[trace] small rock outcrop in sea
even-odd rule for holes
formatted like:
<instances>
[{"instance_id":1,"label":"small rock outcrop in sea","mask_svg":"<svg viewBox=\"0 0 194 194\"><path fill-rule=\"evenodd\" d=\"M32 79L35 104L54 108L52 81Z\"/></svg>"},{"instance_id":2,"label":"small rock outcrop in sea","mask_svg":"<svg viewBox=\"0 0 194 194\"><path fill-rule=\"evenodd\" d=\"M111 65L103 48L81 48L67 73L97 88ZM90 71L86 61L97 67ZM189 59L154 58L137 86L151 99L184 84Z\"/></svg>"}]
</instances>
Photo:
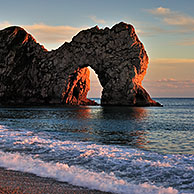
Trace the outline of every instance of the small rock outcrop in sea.
<instances>
[{"instance_id":1,"label":"small rock outcrop in sea","mask_svg":"<svg viewBox=\"0 0 194 194\"><path fill-rule=\"evenodd\" d=\"M96 73L103 88L101 100L101 105L117 105L140 106L156 106L160 104L151 99L151 98L141 84L146 72L148 65L148 57L143 45L139 40L132 25L121 22L111 28L99 29L97 26L90 29L81 31L74 37L70 43L65 43L57 49L52 51L47 51L44 47L37 43L35 39L22 28L13 26L0 31L0 104L60 104L83 105L95 105L95 102L87 99L87 93L90 88L89 71L87 67L90 66Z\"/></svg>"}]
</instances>

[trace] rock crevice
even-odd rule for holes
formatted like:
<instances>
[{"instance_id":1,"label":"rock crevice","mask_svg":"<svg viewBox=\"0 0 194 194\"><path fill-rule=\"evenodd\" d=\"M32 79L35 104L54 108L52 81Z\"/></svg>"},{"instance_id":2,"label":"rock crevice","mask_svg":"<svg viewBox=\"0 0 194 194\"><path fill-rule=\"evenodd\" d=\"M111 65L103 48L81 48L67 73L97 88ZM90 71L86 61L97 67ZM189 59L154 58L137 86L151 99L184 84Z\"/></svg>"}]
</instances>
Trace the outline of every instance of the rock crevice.
<instances>
[{"instance_id":1,"label":"rock crevice","mask_svg":"<svg viewBox=\"0 0 194 194\"><path fill-rule=\"evenodd\" d=\"M140 106L155 106L160 105L152 99L141 84L146 72L148 65L148 57L143 45L139 40L132 25L121 22L111 28L99 29L97 26L90 29L81 31L74 37L70 43L65 43L57 49L52 51L48 51L42 46L37 43L34 38L23 29L19 27L10 27L0 31L0 104L29 104L33 103L42 104L60 104L83 105L96 104L87 98L87 93L90 88L89 71L87 67L90 66L96 73L103 88L101 100L102 105L117 105Z\"/></svg>"}]
</instances>

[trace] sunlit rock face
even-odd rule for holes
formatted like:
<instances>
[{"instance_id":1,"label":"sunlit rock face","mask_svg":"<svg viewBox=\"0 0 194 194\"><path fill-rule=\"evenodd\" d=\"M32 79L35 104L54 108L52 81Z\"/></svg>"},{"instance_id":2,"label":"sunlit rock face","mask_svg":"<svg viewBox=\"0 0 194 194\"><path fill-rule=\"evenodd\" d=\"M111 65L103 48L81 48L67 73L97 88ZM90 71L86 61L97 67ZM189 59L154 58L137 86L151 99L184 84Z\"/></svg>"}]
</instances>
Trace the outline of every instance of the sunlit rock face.
<instances>
[{"instance_id":1,"label":"sunlit rock face","mask_svg":"<svg viewBox=\"0 0 194 194\"><path fill-rule=\"evenodd\" d=\"M42 46L37 43L34 38L23 29L19 27L10 27L0 31L0 104L7 104L59 104L86 105L95 104L95 102L89 100L86 96L90 88L89 71L87 67L90 66L96 73L103 88L101 100L102 105L117 105L140 106L156 106L160 104L152 100L146 90L142 87L141 83L145 75L148 64L148 57L143 45L139 40L132 25L120 23L110 28L100 29L97 27L82 31L75 36L70 43L64 43L58 50L48 51Z\"/></svg>"},{"instance_id":2,"label":"sunlit rock face","mask_svg":"<svg viewBox=\"0 0 194 194\"><path fill-rule=\"evenodd\" d=\"M62 100L61 102L65 104L76 105L96 105L98 104L88 98L87 100L87 94L90 89L90 78L89 80L90 73L89 69L86 67L84 68L78 68L75 72L70 75L67 81L64 85L64 88L62 92Z\"/></svg>"}]
</instances>

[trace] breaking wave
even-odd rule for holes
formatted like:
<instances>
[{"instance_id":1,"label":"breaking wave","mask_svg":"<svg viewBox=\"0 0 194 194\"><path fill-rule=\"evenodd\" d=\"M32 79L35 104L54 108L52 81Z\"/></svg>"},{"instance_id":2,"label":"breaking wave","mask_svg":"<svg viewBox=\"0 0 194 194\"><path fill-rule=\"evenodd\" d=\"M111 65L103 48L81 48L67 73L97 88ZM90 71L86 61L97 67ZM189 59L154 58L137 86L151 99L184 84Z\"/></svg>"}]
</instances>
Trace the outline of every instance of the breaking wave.
<instances>
[{"instance_id":1,"label":"breaking wave","mask_svg":"<svg viewBox=\"0 0 194 194\"><path fill-rule=\"evenodd\" d=\"M81 167L75 166L70 166L66 164L57 162L58 163L50 162L45 162L39 159L35 159L30 156L18 153L7 153L0 151L0 166L13 170L32 173L42 177L50 177L60 181L67 182L74 185L87 187L90 189L95 189L108 192L120 193L125 194L132 193L137 194L141 193L160 194L175 194L179 192L171 187L166 188L160 187L146 183L135 185L137 184L129 183L122 179L117 178L112 172L108 174L104 172L99 173L88 170Z\"/></svg>"}]
</instances>

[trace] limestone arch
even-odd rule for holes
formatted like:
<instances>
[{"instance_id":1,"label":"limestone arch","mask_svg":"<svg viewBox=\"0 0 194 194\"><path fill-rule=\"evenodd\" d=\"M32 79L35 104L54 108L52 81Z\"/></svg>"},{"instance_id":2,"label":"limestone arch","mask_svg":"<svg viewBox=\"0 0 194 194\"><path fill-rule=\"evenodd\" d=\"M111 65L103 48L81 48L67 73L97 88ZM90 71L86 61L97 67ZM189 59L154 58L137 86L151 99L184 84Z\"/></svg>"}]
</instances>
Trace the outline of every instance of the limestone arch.
<instances>
[{"instance_id":1,"label":"limestone arch","mask_svg":"<svg viewBox=\"0 0 194 194\"><path fill-rule=\"evenodd\" d=\"M122 22L110 28L100 29L97 26L93 28L79 32L72 40L70 43L66 43L61 47L55 51L58 58L63 58L57 62L65 65L69 77L66 80L65 84L68 86L72 85L70 77L75 77L80 75L80 71L83 70L82 75L82 82L89 83L87 80L87 73L86 68L89 66L95 71L98 76L100 83L103 88L101 99L101 105L115 105L142 106L159 105L154 101L153 101L141 84L146 72L148 65L148 57L143 45L139 40L132 25L131 25ZM65 92L68 91L65 85L62 94L63 100L61 100L67 104L88 104L90 103L87 98L88 87L85 88L85 93L83 92L81 87L79 92L79 96L75 102L68 97L68 94L73 95ZM77 82L79 87L80 83L81 82ZM66 100L66 95L69 100ZM76 82L74 78L73 82Z\"/></svg>"},{"instance_id":2,"label":"limestone arch","mask_svg":"<svg viewBox=\"0 0 194 194\"><path fill-rule=\"evenodd\" d=\"M0 103L11 102L15 104L19 103L60 104L71 104L75 105L86 104L93 104L87 98L87 93L89 88L88 73L87 67L90 66L96 73L103 88L101 100L101 105L116 105L141 106L160 105L152 100L141 84L148 66L148 57L143 45L139 40L132 25L122 22L110 28L100 29L97 27L82 31L75 36L70 43L65 43L57 49L49 52L36 42L34 38L23 29L19 27L11 27L4 30L0 31L0 44L4 45L4 49L0 51L0 59L1 63L0 70Z\"/></svg>"},{"instance_id":3,"label":"limestone arch","mask_svg":"<svg viewBox=\"0 0 194 194\"><path fill-rule=\"evenodd\" d=\"M149 102L151 99L148 94L144 92L140 92L140 94L137 94L137 91L142 89L141 82L146 72L147 67L148 63L148 57L142 43L139 40L134 30L133 26L122 23L116 25L111 29L107 28L103 29L99 29L97 26L91 29L82 31L75 36L72 40L72 42L64 44L61 48L57 49L66 56L66 54L72 58L72 61L64 61L65 66L74 66L73 71L76 75L76 71L89 66L95 71L103 88L101 100L102 105L136 105L140 103L144 104ZM72 76L72 70L70 74ZM67 103L71 103L69 100ZM136 94L138 97L136 99Z\"/></svg>"}]
</instances>

